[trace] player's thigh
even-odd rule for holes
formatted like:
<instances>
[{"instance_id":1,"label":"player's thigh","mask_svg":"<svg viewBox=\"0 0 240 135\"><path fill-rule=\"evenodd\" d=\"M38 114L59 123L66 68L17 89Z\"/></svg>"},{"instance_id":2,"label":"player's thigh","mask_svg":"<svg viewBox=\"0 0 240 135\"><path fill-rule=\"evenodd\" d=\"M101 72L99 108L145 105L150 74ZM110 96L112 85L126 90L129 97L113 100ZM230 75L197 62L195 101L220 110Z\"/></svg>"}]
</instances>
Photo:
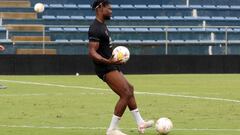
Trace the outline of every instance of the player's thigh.
<instances>
[{"instance_id":1,"label":"player's thigh","mask_svg":"<svg viewBox=\"0 0 240 135\"><path fill-rule=\"evenodd\" d=\"M132 92L134 90L134 86L128 81L122 72L120 72L124 78L124 80L128 85L129 88Z\"/></svg>"},{"instance_id":2,"label":"player's thigh","mask_svg":"<svg viewBox=\"0 0 240 135\"><path fill-rule=\"evenodd\" d=\"M124 77L119 71L115 70L116 71L112 71L108 73L107 73L105 77L106 77L106 82L113 91L120 96L128 96L132 93L131 92L129 89L128 83L126 81Z\"/></svg>"}]
</instances>

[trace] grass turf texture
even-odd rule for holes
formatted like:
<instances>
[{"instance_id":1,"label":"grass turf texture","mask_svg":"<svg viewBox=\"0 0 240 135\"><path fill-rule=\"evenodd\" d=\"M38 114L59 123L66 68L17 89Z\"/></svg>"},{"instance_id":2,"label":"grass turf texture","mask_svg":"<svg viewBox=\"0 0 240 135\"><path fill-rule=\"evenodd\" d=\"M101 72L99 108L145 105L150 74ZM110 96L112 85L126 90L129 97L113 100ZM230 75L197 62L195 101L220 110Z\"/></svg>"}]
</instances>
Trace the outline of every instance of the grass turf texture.
<instances>
[{"instance_id":1,"label":"grass turf texture","mask_svg":"<svg viewBox=\"0 0 240 135\"><path fill-rule=\"evenodd\" d=\"M9 82L4 80L45 83L55 84L69 86L80 86L109 89L107 85L100 80L95 76L0 76L0 83L8 86L7 90L0 90L0 134L3 135L98 135L104 135L112 116L113 109L118 98L111 90L99 90L76 87L47 86L36 84L22 84L18 82ZM217 100L201 99L196 99L183 97L156 95L147 95L143 93L136 94L137 103L143 117L147 119L152 119L156 120L161 117L168 117L173 121L174 129L169 135L240 135L240 103ZM162 93L166 94L218 98L225 99L240 100L240 75L213 75L127 75L128 80L135 86L135 91L140 92ZM137 129L131 129L136 127L135 122L127 109L120 123L121 130L130 135L138 135ZM146 135L157 135L156 131L153 128L146 131ZM201 130L193 130L195 129L203 129Z\"/></svg>"}]
</instances>

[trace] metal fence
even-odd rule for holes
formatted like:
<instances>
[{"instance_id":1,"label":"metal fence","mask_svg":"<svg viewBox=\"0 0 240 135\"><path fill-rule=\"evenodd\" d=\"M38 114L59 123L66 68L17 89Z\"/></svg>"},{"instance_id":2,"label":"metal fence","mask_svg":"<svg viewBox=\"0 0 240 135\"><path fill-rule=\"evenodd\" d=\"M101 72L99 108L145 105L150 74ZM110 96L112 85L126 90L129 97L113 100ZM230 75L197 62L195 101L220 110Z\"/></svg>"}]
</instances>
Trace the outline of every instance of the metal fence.
<instances>
[{"instance_id":1,"label":"metal fence","mask_svg":"<svg viewBox=\"0 0 240 135\"><path fill-rule=\"evenodd\" d=\"M179 55L183 54L196 55L240 55L240 27L236 26L109 26L110 31L114 37L112 41L114 46L123 45L128 46L133 54L138 55ZM8 25L0 27L1 39L0 44L6 48L5 51L1 51L0 54L16 54L18 49L42 49L42 54L46 54L46 49L55 49L57 54L78 55L87 54L87 47L88 43L87 34L89 26L61 25L39 25L39 29L20 29L22 28L12 29ZM43 37L35 41L33 40L14 40L13 36L23 36L27 37L32 36ZM69 38L69 35L82 35L86 38L78 38L73 39ZM119 35L126 36L126 39L118 39ZM51 38L54 33L58 33L55 38ZM46 36L50 36L51 40L46 40ZM130 35L137 37L137 39L132 39ZM145 39L146 35L150 37ZM35 25L27 25L30 27ZM68 35L68 38L63 38ZM59 40L57 36L61 37Z\"/></svg>"}]
</instances>

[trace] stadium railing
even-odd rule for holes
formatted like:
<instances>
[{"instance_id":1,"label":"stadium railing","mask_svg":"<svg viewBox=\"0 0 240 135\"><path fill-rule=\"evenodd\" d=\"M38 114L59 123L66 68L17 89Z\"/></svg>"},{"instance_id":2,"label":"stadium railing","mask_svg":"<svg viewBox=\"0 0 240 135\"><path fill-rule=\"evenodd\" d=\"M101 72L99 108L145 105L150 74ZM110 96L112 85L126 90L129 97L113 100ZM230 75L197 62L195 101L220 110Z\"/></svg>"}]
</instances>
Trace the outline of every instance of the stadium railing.
<instances>
[{"instance_id":1,"label":"stadium railing","mask_svg":"<svg viewBox=\"0 0 240 135\"><path fill-rule=\"evenodd\" d=\"M161 47L165 48L164 54L172 54L169 48L173 47L177 47L185 46L186 50L188 47L192 48L200 46L207 48L212 48L212 46L222 50L222 55L240 55L240 27L226 26L204 26L206 27L198 26L133 26L110 26L109 29L113 36L113 45L124 45L132 47L148 48ZM90 26L70 26L64 25L60 26L52 25L45 25L42 31L31 32L25 30L16 32L11 30L11 31L4 27L0 28L0 35L3 35L0 40L0 44L5 45L11 51L1 52L1 54L15 54L18 49L42 49L44 54L44 50L49 49L54 49L62 51L56 51L57 54L67 54L72 55L83 54L87 54L87 47L88 41L87 37L88 27ZM21 38L21 40L17 39L13 40L12 36L28 36L28 38ZM42 36L42 38L38 38L28 39L32 36ZM195 54L196 49L192 49L193 52L189 52L189 54ZM74 39L72 35L81 35L80 37L76 36ZM202 55L208 55L211 53L206 53ZM80 51L76 51L77 48Z\"/></svg>"}]
</instances>

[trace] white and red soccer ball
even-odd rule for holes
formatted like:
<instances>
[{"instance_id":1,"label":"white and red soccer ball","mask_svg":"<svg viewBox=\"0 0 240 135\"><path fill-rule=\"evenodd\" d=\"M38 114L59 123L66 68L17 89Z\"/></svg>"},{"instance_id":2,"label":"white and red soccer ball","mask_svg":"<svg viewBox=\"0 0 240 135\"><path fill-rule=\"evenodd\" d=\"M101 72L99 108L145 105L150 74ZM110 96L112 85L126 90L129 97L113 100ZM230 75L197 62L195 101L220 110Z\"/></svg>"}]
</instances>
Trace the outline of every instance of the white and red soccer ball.
<instances>
[{"instance_id":1,"label":"white and red soccer ball","mask_svg":"<svg viewBox=\"0 0 240 135\"><path fill-rule=\"evenodd\" d=\"M119 46L115 48L112 53L114 59L116 60L120 60L120 61L125 63L129 60L130 56L130 53L127 47L121 46Z\"/></svg>"},{"instance_id":2,"label":"white and red soccer ball","mask_svg":"<svg viewBox=\"0 0 240 135\"><path fill-rule=\"evenodd\" d=\"M173 124L171 120L168 118L164 118L166 117L158 119L155 125L156 130L159 134L164 135L168 134L171 130L173 128Z\"/></svg>"}]
</instances>

